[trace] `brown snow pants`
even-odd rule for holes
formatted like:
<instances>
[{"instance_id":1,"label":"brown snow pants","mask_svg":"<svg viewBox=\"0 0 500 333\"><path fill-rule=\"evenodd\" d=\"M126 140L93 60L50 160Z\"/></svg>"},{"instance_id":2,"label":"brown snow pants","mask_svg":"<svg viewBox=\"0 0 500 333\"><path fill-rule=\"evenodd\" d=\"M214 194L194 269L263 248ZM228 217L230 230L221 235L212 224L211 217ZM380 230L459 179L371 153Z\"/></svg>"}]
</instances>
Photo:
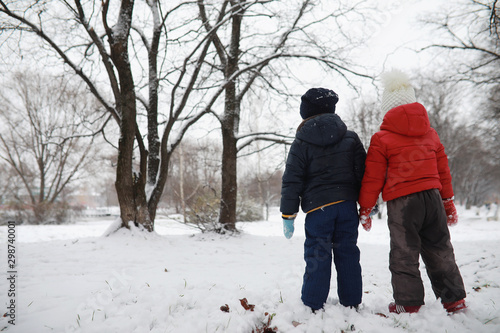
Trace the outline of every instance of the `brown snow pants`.
<instances>
[{"instance_id":1,"label":"brown snow pants","mask_svg":"<svg viewBox=\"0 0 500 333\"><path fill-rule=\"evenodd\" d=\"M432 189L397 198L388 202L388 225L390 232L390 259L389 266L392 276L393 293L396 304L407 306L416 306L424 304L424 289L419 270L419 254L421 256L426 268L435 296L443 302L451 302L463 299L466 295L462 278L456 263L447 223L446 215L440 194L437 189Z\"/></svg>"}]
</instances>

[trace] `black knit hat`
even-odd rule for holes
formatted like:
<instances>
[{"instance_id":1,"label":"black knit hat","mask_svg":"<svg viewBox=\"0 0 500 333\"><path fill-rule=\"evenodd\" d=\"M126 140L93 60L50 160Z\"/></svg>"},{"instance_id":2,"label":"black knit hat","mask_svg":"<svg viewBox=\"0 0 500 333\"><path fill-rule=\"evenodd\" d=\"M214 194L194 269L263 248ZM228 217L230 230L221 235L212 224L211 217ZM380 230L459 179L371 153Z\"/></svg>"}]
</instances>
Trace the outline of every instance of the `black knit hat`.
<instances>
[{"instance_id":1,"label":"black knit hat","mask_svg":"<svg viewBox=\"0 0 500 333\"><path fill-rule=\"evenodd\" d=\"M306 119L313 116L324 113L335 113L335 106L339 99L337 94L333 91L328 89L322 88L311 88L301 97L300 114L303 119Z\"/></svg>"}]
</instances>

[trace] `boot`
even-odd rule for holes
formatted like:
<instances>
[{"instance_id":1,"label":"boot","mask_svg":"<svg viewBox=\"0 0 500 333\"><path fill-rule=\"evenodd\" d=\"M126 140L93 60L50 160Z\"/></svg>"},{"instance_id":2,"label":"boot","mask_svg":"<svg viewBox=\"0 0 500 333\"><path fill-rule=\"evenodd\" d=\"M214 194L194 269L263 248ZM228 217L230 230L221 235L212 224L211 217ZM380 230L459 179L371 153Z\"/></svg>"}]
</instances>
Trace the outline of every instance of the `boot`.
<instances>
[{"instance_id":1,"label":"boot","mask_svg":"<svg viewBox=\"0 0 500 333\"><path fill-rule=\"evenodd\" d=\"M397 304L393 302L389 304L389 312L394 313L398 313L396 314L403 313L417 313L419 310L421 306L407 306L397 305Z\"/></svg>"},{"instance_id":2,"label":"boot","mask_svg":"<svg viewBox=\"0 0 500 333\"><path fill-rule=\"evenodd\" d=\"M448 313L454 313L458 311L466 309L467 307L464 299L461 300L453 302L447 302L443 303L443 307L445 308Z\"/></svg>"}]
</instances>

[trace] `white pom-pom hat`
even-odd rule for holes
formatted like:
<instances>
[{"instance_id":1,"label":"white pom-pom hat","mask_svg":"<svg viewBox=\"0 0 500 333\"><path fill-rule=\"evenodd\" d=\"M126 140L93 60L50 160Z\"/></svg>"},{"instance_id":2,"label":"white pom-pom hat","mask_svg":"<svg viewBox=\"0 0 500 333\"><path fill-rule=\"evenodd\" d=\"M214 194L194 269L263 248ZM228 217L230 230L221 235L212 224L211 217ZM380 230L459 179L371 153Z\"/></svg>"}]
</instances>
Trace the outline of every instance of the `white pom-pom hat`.
<instances>
[{"instance_id":1,"label":"white pom-pom hat","mask_svg":"<svg viewBox=\"0 0 500 333\"><path fill-rule=\"evenodd\" d=\"M383 73L381 77L384 88L381 105L381 110L385 113L395 107L406 104L415 103L416 101L415 93L414 89L410 83L409 77L406 74L399 70L393 70L389 72Z\"/></svg>"}]
</instances>

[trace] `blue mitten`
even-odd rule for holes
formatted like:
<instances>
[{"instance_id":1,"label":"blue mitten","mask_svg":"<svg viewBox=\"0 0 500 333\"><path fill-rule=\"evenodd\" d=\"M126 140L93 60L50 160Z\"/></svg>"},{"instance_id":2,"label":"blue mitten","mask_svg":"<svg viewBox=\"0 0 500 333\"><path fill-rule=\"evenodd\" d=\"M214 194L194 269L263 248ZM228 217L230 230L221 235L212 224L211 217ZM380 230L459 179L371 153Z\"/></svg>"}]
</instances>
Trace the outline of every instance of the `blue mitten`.
<instances>
[{"instance_id":1,"label":"blue mitten","mask_svg":"<svg viewBox=\"0 0 500 333\"><path fill-rule=\"evenodd\" d=\"M286 238L289 239L293 236L294 230L294 219L283 219L283 231Z\"/></svg>"}]
</instances>

